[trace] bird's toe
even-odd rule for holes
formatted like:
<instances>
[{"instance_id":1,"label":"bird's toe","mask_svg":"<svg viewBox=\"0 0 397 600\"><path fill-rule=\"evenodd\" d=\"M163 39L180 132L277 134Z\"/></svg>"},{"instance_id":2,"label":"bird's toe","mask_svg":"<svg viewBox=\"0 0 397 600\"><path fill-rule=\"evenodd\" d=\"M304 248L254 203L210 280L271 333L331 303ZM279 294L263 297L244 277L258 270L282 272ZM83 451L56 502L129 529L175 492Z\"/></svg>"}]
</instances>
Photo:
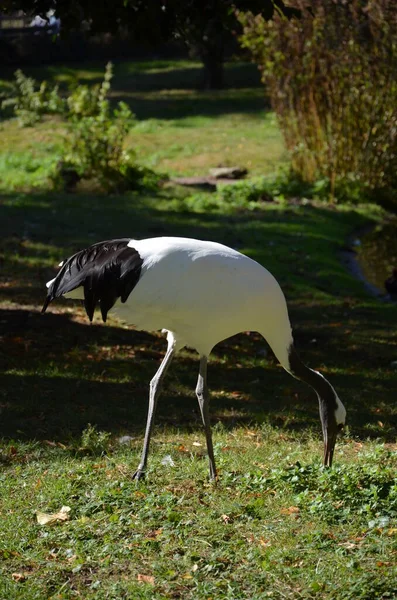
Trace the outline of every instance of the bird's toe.
<instances>
[{"instance_id":1,"label":"bird's toe","mask_svg":"<svg viewBox=\"0 0 397 600\"><path fill-rule=\"evenodd\" d=\"M145 478L145 472L142 470L138 468L132 476L132 479L134 479L137 481L138 481Z\"/></svg>"}]
</instances>

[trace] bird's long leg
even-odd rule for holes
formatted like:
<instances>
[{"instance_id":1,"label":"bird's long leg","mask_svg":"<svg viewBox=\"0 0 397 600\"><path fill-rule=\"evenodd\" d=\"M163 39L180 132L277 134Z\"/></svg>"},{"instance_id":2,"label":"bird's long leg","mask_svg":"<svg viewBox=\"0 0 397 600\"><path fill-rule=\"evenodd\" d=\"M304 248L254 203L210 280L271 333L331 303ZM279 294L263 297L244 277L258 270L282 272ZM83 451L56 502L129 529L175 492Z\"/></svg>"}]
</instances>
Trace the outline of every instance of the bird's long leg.
<instances>
[{"instance_id":1,"label":"bird's long leg","mask_svg":"<svg viewBox=\"0 0 397 600\"><path fill-rule=\"evenodd\" d=\"M163 379L175 353L176 349L175 342L171 335L168 339L168 348L163 360L158 370L150 383L149 404L147 421L143 448L140 462L136 471L133 475L133 478L138 480L144 477L146 468L151 434L157 402L162 386Z\"/></svg>"},{"instance_id":2,"label":"bird's long leg","mask_svg":"<svg viewBox=\"0 0 397 600\"><path fill-rule=\"evenodd\" d=\"M215 480L217 475L216 470L211 432L209 414L209 395L207 385L207 356L201 356L200 361L199 374L196 389L196 393L198 400L205 431L210 471L210 479Z\"/></svg>"}]
</instances>

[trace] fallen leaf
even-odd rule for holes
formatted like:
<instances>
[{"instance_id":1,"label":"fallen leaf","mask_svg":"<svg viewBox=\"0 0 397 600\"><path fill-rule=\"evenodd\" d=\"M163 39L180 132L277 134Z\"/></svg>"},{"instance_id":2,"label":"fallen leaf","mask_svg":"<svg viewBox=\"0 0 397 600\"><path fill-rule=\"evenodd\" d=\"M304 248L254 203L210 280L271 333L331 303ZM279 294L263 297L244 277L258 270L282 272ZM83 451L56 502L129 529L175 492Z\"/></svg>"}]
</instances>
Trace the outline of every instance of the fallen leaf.
<instances>
[{"instance_id":1,"label":"fallen leaf","mask_svg":"<svg viewBox=\"0 0 397 600\"><path fill-rule=\"evenodd\" d=\"M356 548L357 544L353 543L355 542L348 541L347 542L343 542L338 544L338 546L341 546L346 548L347 549L351 549Z\"/></svg>"},{"instance_id":2,"label":"fallen leaf","mask_svg":"<svg viewBox=\"0 0 397 600\"><path fill-rule=\"evenodd\" d=\"M192 446L193 445L194 446L201 447L202 445L202 443L198 442L193 442Z\"/></svg>"},{"instance_id":3,"label":"fallen leaf","mask_svg":"<svg viewBox=\"0 0 397 600\"><path fill-rule=\"evenodd\" d=\"M266 540L262 538L259 539L259 544L264 547L269 547L271 545L271 541L270 540Z\"/></svg>"},{"instance_id":4,"label":"fallen leaf","mask_svg":"<svg viewBox=\"0 0 397 600\"><path fill-rule=\"evenodd\" d=\"M67 561L71 563L72 562L77 559L77 555L75 554L72 555L67 558Z\"/></svg>"},{"instance_id":5,"label":"fallen leaf","mask_svg":"<svg viewBox=\"0 0 397 600\"><path fill-rule=\"evenodd\" d=\"M138 574L137 576L137 580L141 582L146 583L153 585L154 585L154 576L146 575L142 574Z\"/></svg>"},{"instance_id":6,"label":"fallen leaf","mask_svg":"<svg viewBox=\"0 0 397 600\"><path fill-rule=\"evenodd\" d=\"M138 498L143 498L147 495L146 494L138 490L136 491L134 491L133 495Z\"/></svg>"},{"instance_id":7,"label":"fallen leaf","mask_svg":"<svg viewBox=\"0 0 397 600\"><path fill-rule=\"evenodd\" d=\"M222 519L224 523L229 523L230 519L229 515L223 514L221 516L221 520Z\"/></svg>"},{"instance_id":8,"label":"fallen leaf","mask_svg":"<svg viewBox=\"0 0 397 600\"><path fill-rule=\"evenodd\" d=\"M13 573L12 574L12 579L16 582L21 582L25 581L27 577L25 573L19 573L15 572Z\"/></svg>"},{"instance_id":9,"label":"fallen leaf","mask_svg":"<svg viewBox=\"0 0 397 600\"><path fill-rule=\"evenodd\" d=\"M387 531L387 535L390 536L397 535L397 528L392 528Z\"/></svg>"},{"instance_id":10,"label":"fallen leaf","mask_svg":"<svg viewBox=\"0 0 397 600\"><path fill-rule=\"evenodd\" d=\"M43 513L39 511L36 511L36 515L37 521L40 525L51 525L59 521L65 521L69 519L69 514L71 508L67 506L62 506L61 510L56 513Z\"/></svg>"},{"instance_id":11,"label":"fallen leaf","mask_svg":"<svg viewBox=\"0 0 397 600\"><path fill-rule=\"evenodd\" d=\"M289 506L291 507L281 509L281 513L283 514L287 514L291 515L293 514L297 514L301 511L300 510L298 507L294 506Z\"/></svg>"},{"instance_id":12,"label":"fallen leaf","mask_svg":"<svg viewBox=\"0 0 397 600\"><path fill-rule=\"evenodd\" d=\"M192 567L192 572L196 572L198 569L199 568L197 564L194 564Z\"/></svg>"},{"instance_id":13,"label":"fallen leaf","mask_svg":"<svg viewBox=\"0 0 397 600\"><path fill-rule=\"evenodd\" d=\"M156 539L162 532L162 528L157 529L153 530L152 530L147 533L146 537L150 539Z\"/></svg>"}]
</instances>

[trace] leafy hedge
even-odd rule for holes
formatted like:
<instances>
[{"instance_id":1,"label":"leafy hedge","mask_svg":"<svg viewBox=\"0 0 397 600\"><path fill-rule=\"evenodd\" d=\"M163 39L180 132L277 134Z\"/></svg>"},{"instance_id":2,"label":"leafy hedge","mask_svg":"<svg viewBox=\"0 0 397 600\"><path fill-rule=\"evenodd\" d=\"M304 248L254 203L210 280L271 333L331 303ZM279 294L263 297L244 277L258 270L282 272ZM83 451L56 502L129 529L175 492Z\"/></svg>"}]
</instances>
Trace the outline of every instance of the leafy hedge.
<instances>
[{"instance_id":1,"label":"leafy hedge","mask_svg":"<svg viewBox=\"0 0 397 600\"><path fill-rule=\"evenodd\" d=\"M359 187L364 190L395 189L397 185L397 16L394 0L373 0L369 2L361 0L314 0L309 4L303 0L292 0L291 5L300 11L300 17L288 20L276 11L272 20L266 22L261 15L255 16L251 13L239 13L239 19L243 26L242 45L249 49L260 68L292 159L293 170L305 181L326 180L332 197L338 187Z\"/></svg>"}]
</instances>

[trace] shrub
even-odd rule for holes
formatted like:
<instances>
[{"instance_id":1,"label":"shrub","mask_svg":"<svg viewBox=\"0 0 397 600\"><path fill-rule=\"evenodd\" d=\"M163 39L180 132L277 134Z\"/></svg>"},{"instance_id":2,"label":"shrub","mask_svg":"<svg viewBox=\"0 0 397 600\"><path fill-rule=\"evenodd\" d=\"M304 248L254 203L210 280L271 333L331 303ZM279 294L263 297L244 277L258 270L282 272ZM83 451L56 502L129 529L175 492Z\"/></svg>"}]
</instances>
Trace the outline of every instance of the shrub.
<instances>
[{"instance_id":1,"label":"shrub","mask_svg":"<svg viewBox=\"0 0 397 600\"><path fill-rule=\"evenodd\" d=\"M65 109L65 103L59 94L58 86L52 87L44 80L40 85L34 79L25 75L21 70L17 70L15 74L15 81L12 89L8 92L7 97L1 103L1 110L12 109L19 122L20 126L31 126L40 120L43 114L48 114L63 113Z\"/></svg>"},{"instance_id":2,"label":"shrub","mask_svg":"<svg viewBox=\"0 0 397 600\"><path fill-rule=\"evenodd\" d=\"M61 113L66 119L67 134L64 139L64 144L57 167L53 171L52 180L56 187L71 191L80 179L89 179L97 181L101 188L107 192L124 190L139 187L153 187L158 180L154 173L137 165L133 151L125 148L125 139L136 119L126 103L121 102L112 110L108 96L113 75L112 64L108 62L102 84L90 87L79 84L65 99L61 97L57 86L52 87L45 81L38 85L34 78L26 77L19 69L15 75L16 79L13 92L5 92L9 95L1 104L2 108L11 107L18 119L21 126L32 125L41 119L43 114L52 113Z\"/></svg>"},{"instance_id":3,"label":"shrub","mask_svg":"<svg viewBox=\"0 0 397 600\"><path fill-rule=\"evenodd\" d=\"M75 114L69 121L68 132L65 140L63 162L63 168L75 169L81 178L96 179L105 191L119 190L123 188L134 187L133 183L137 176L138 169L135 165L133 152L124 148L124 141L135 118L125 103L120 102L117 108L112 113L106 100L100 103L98 115L79 117Z\"/></svg>"},{"instance_id":4,"label":"shrub","mask_svg":"<svg viewBox=\"0 0 397 600\"><path fill-rule=\"evenodd\" d=\"M103 431L99 431L95 425L88 424L87 428L82 432L81 441L81 445L80 450L91 454L95 456L100 456L106 453L109 448L110 444L110 440L111 434Z\"/></svg>"},{"instance_id":5,"label":"shrub","mask_svg":"<svg viewBox=\"0 0 397 600\"><path fill-rule=\"evenodd\" d=\"M106 98L111 86L111 80L113 77L113 68L112 63L108 62L106 66L103 82L99 85L90 86L84 85L78 85L72 90L67 98L67 104L69 112L68 117L77 116L83 117L90 116L97 116L100 114L103 103L107 101Z\"/></svg>"},{"instance_id":6,"label":"shrub","mask_svg":"<svg viewBox=\"0 0 397 600\"><path fill-rule=\"evenodd\" d=\"M95 87L79 86L67 97L68 113L67 133L64 144L64 153L58 171L54 177L57 183L61 180L63 185L71 188L80 179L88 179L95 180L105 192L114 191L118 192L137 187L148 179L147 172L136 164L134 151L125 148L125 139L134 123L135 117L125 102L119 102L116 108L112 109L108 97L113 75L112 64L108 62L105 72L103 82Z\"/></svg>"},{"instance_id":7,"label":"shrub","mask_svg":"<svg viewBox=\"0 0 397 600\"><path fill-rule=\"evenodd\" d=\"M304 0L294 0L289 4L301 11L301 17L288 20L276 11L273 20L266 22L261 15L255 16L251 13L240 13L239 18L243 26L242 45L250 50L262 73L262 79L266 84L288 148L291 153L293 170L305 181L323 180L332 197L336 189L379 188L388 189L396 186L397 148L397 16L393 0L374 0L368 3L357 0L313 0L309 7Z\"/></svg>"}]
</instances>

